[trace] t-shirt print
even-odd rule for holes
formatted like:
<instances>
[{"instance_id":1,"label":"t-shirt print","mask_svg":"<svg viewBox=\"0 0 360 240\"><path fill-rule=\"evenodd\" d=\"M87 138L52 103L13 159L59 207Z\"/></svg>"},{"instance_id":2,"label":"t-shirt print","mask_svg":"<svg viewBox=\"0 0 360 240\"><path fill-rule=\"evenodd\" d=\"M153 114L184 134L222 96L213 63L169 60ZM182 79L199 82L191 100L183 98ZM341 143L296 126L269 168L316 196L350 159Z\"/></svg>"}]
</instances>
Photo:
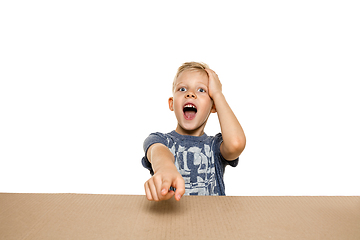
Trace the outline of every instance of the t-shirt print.
<instances>
[{"instance_id":1,"label":"t-shirt print","mask_svg":"<svg viewBox=\"0 0 360 240\"><path fill-rule=\"evenodd\" d=\"M213 150L212 152L208 144L203 144L203 148L197 147L191 147L187 148L184 146L182 146L175 143L170 150L175 157L175 165L180 173L183 177L185 182L185 187L187 195L210 195L211 192L213 196L214 195L219 195L215 191L216 182L215 177L215 170ZM178 145L177 151L175 150L177 144Z\"/></svg>"},{"instance_id":2,"label":"t-shirt print","mask_svg":"<svg viewBox=\"0 0 360 240\"><path fill-rule=\"evenodd\" d=\"M175 159L175 165L185 181L185 195L225 195L225 187L223 178L226 165L234 167L238 164L238 158L232 161L228 161L223 158L220 152L220 146L222 142L222 137L221 133L214 136L208 136L204 134L198 137L178 134L175 130L165 134L157 132L151 134L145 139L143 147L146 155L142 158L142 165L149 170L152 175L154 174L151 164L146 157L147 150L152 144L161 143L168 147Z\"/></svg>"}]
</instances>

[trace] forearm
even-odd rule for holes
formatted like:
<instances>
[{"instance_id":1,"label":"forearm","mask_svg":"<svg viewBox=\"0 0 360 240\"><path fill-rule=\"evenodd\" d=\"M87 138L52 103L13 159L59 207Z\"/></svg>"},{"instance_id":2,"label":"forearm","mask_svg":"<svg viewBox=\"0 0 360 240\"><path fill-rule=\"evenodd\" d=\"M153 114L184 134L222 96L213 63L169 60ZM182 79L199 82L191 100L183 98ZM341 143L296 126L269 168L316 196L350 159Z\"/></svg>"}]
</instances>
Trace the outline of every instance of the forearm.
<instances>
[{"instance_id":1,"label":"forearm","mask_svg":"<svg viewBox=\"0 0 360 240\"><path fill-rule=\"evenodd\" d=\"M144 185L147 198L152 201L158 201L170 199L174 194L176 199L176 200L180 201L181 196L185 194L185 184L184 180L181 175L178 171L174 163L174 156L166 146L160 143L156 143L149 147L147 153L147 157L151 164L154 171L154 175L147 181L146 181ZM176 189L176 191L170 190L170 186Z\"/></svg>"},{"instance_id":2,"label":"forearm","mask_svg":"<svg viewBox=\"0 0 360 240\"><path fill-rule=\"evenodd\" d=\"M154 173L155 173L160 169L164 167L176 168L174 164L174 157L173 155L167 147L162 144L158 143L151 146L150 146L147 153L147 157L152 166Z\"/></svg>"},{"instance_id":3,"label":"forearm","mask_svg":"<svg viewBox=\"0 0 360 240\"><path fill-rule=\"evenodd\" d=\"M217 92L213 97L213 101L214 101L219 120L220 125L223 139L223 148L228 155L226 156L228 160L231 160L238 157L241 153L245 147L246 141L245 135L243 130L239 122L226 100L222 92Z\"/></svg>"}]
</instances>

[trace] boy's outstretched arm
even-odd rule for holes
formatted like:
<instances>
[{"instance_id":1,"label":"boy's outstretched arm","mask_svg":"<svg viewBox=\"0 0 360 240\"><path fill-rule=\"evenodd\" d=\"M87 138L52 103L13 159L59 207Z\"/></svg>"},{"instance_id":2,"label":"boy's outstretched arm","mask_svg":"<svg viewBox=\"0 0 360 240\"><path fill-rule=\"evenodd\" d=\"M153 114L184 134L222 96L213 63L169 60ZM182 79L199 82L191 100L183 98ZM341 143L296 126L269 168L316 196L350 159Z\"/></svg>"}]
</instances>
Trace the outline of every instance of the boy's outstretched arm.
<instances>
[{"instance_id":1,"label":"boy's outstretched arm","mask_svg":"<svg viewBox=\"0 0 360 240\"><path fill-rule=\"evenodd\" d=\"M241 153L244 149L246 144L246 138L243 130L240 124L227 102L222 92L222 85L217 75L214 71L210 69L206 69L209 76L209 96L213 99L218 116L220 124L223 140L223 142L220 147L220 151L223 157L228 160L233 160L237 158Z\"/></svg>"},{"instance_id":2,"label":"boy's outstretched arm","mask_svg":"<svg viewBox=\"0 0 360 240\"><path fill-rule=\"evenodd\" d=\"M178 202L185 192L185 185L184 180L174 164L174 156L166 146L160 143L152 144L147 151L147 157L151 164L154 172L154 174L144 185L147 199L151 201L156 201L167 200L175 195L175 198ZM176 188L176 192L172 191L169 191L170 187Z\"/></svg>"}]
</instances>

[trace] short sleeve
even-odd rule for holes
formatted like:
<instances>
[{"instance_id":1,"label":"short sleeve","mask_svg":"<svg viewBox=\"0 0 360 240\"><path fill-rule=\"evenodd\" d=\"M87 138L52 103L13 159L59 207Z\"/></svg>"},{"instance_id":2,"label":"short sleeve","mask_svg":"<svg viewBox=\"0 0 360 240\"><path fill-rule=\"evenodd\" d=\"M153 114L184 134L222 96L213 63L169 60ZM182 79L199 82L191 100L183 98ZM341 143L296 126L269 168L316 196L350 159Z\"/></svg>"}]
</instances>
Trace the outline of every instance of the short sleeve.
<instances>
[{"instance_id":1,"label":"short sleeve","mask_svg":"<svg viewBox=\"0 0 360 240\"><path fill-rule=\"evenodd\" d=\"M222 135L223 134L219 133L215 135L214 140L215 154L219 154L218 155L222 161L222 164L223 162L224 166L229 165L233 167L235 167L237 166L239 161L239 157L234 160L230 161L226 160L221 154L220 149L221 144L223 141Z\"/></svg>"},{"instance_id":2,"label":"short sleeve","mask_svg":"<svg viewBox=\"0 0 360 240\"><path fill-rule=\"evenodd\" d=\"M145 140L143 144L143 148L145 153L145 155L142 159L142 166L149 170L151 175L155 174L154 173L151 164L147 158L147 151L150 146L156 143L161 143L165 145L166 146L168 146L168 142L169 142L167 138L164 134L157 132L149 135Z\"/></svg>"}]
</instances>

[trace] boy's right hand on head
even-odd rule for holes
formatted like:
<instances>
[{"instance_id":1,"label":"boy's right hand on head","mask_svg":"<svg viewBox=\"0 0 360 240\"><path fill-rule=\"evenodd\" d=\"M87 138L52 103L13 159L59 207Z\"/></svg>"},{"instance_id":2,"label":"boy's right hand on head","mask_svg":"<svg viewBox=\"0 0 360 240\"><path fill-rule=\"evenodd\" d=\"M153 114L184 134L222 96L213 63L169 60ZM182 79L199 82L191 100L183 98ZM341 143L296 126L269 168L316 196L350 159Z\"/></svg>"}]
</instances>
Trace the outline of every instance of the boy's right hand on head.
<instances>
[{"instance_id":1,"label":"boy's right hand on head","mask_svg":"<svg viewBox=\"0 0 360 240\"><path fill-rule=\"evenodd\" d=\"M175 169L170 169L166 168L158 171L147 181L146 181L144 185L147 199L151 201L158 201L167 200L171 198L171 197L175 195L175 198L178 202L183 195L184 195L185 191L185 185L184 180L179 172ZM176 190L175 192L169 189L173 186Z\"/></svg>"}]
</instances>

